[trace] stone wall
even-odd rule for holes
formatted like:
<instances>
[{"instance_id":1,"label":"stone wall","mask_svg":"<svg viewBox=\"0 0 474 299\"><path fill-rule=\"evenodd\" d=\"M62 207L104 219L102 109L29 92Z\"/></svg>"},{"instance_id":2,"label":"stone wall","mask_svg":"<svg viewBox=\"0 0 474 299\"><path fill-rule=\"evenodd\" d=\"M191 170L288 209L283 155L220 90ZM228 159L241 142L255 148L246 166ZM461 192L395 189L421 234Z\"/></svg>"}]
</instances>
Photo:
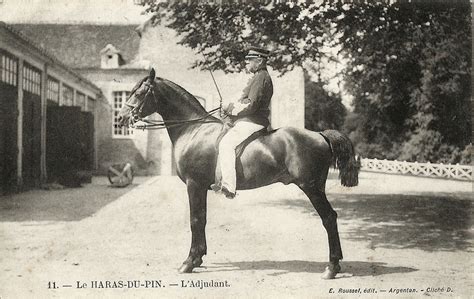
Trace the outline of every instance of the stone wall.
<instances>
[{"instance_id":1,"label":"stone wall","mask_svg":"<svg viewBox=\"0 0 474 299\"><path fill-rule=\"evenodd\" d=\"M148 74L148 70L138 69L132 70L80 70L82 74L97 85L102 91L105 97L98 106L96 112L96 130L98 149L98 173L105 174L110 165L121 163L130 162L138 175L150 175L161 174L162 165L162 156L161 149L163 134L158 131L151 131L135 130L132 137L114 137L112 124L113 118L113 97L112 93L115 91L130 91L136 83Z\"/></svg>"},{"instance_id":2,"label":"stone wall","mask_svg":"<svg viewBox=\"0 0 474 299\"><path fill-rule=\"evenodd\" d=\"M271 105L271 124L273 128L277 128L285 126L290 126L300 128L304 128L304 78L303 69L299 67L281 77L277 72L269 71L272 77L274 88L274 94Z\"/></svg>"}]
</instances>

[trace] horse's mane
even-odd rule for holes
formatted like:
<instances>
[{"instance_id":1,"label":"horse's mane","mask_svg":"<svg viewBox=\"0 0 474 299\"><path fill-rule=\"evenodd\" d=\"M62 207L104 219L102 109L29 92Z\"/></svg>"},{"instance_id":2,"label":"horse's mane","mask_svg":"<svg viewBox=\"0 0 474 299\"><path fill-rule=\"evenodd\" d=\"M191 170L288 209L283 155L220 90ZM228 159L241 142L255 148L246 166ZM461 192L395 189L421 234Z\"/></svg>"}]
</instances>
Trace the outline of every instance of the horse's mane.
<instances>
[{"instance_id":1,"label":"horse's mane","mask_svg":"<svg viewBox=\"0 0 474 299\"><path fill-rule=\"evenodd\" d=\"M176 92L195 108L204 111L202 112L206 112L205 108L204 108L196 98L195 96L194 96L182 87L179 85L169 80L162 78L157 77L158 80Z\"/></svg>"}]
</instances>

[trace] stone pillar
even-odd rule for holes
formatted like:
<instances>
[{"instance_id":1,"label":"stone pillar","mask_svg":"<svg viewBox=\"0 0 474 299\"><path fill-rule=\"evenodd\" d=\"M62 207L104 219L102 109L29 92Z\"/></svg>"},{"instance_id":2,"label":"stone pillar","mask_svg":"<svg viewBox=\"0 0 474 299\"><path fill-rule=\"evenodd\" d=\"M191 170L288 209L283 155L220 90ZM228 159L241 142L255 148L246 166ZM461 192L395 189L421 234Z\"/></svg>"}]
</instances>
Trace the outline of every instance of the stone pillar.
<instances>
[{"instance_id":1,"label":"stone pillar","mask_svg":"<svg viewBox=\"0 0 474 299\"><path fill-rule=\"evenodd\" d=\"M17 130L17 149L18 147L17 156L17 185L20 189L23 184L22 170L23 154L23 117L24 113L23 104L23 63L24 61L21 57L18 61L17 90L18 94L17 95L18 107Z\"/></svg>"},{"instance_id":2,"label":"stone pillar","mask_svg":"<svg viewBox=\"0 0 474 299\"><path fill-rule=\"evenodd\" d=\"M77 95L77 91L74 87L73 90L73 97L72 106L76 106L77 102L76 104Z\"/></svg>"},{"instance_id":3,"label":"stone pillar","mask_svg":"<svg viewBox=\"0 0 474 299\"><path fill-rule=\"evenodd\" d=\"M63 83L62 81L59 81L59 96L58 105L61 106L63 105L63 94L64 90Z\"/></svg>"},{"instance_id":4,"label":"stone pillar","mask_svg":"<svg viewBox=\"0 0 474 299\"><path fill-rule=\"evenodd\" d=\"M41 184L46 183L47 179L46 153L46 141L47 119L47 68L49 67L45 63L41 75L41 93L40 91L41 97L41 144L40 167L41 173L40 178Z\"/></svg>"},{"instance_id":5,"label":"stone pillar","mask_svg":"<svg viewBox=\"0 0 474 299\"><path fill-rule=\"evenodd\" d=\"M471 136L474 136L474 72L471 71L471 116L470 114L471 120ZM474 47L474 22L471 21L471 39L472 47ZM471 1L471 14L472 16L472 11L474 11L474 1ZM471 160L474 159L474 153L472 150L471 153ZM474 55L471 56L472 62L470 63L474 63Z\"/></svg>"}]
</instances>

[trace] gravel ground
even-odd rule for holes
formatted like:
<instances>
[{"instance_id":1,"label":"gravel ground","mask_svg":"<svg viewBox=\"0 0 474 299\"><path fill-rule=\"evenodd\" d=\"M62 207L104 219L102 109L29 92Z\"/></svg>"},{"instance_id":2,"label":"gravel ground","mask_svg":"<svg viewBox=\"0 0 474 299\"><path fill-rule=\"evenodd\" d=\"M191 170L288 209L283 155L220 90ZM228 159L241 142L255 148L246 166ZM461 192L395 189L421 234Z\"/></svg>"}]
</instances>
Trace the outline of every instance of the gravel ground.
<instances>
[{"instance_id":1,"label":"gravel ground","mask_svg":"<svg viewBox=\"0 0 474 299\"><path fill-rule=\"evenodd\" d=\"M367 173L361 173L360 186L351 189L340 187L332 174L327 185L328 197L339 215L339 227L344 255L343 270L333 281L324 281L319 278L326 264L328 252L327 237L320 220L303 194L294 186L274 185L250 191L242 191L233 201L209 192L207 235L208 252L203 265L196 273L180 275L176 270L187 255L190 243L189 212L184 185L175 177L138 178L135 185L123 189L109 188L104 178L95 178L93 183L82 188L46 191L37 190L0 198L0 298L106 298L110 297L169 298L307 298L390 297L403 298L436 297L473 298L472 270L473 229L472 222L472 183L456 181ZM199 284L212 282L221 286L200 288ZM47 289L54 284L58 289ZM130 289L139 280L139 286ZM126 285L120 288L120 281Z\"/></svg>"}]
</instances>

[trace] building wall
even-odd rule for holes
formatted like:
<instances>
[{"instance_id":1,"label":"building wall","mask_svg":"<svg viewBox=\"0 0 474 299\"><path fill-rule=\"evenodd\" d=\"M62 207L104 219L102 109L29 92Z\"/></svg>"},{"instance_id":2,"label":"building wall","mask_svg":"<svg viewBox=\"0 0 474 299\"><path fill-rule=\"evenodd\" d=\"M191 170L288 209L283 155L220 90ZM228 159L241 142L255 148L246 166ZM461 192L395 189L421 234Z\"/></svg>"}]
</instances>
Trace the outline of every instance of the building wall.
<instances>
[{"instance_id":1,"label":"building wall","mask_svg":"<svg viewBox=\"0 0 474 299\"><path fill-rule=\"evenodd\" d=\"M277 72L270 71L270 75L272 76L274 89L274 94L271 105L271 124L273 128L277 128L285 126L289 126L301 128L304 128L304 75L302 67L298 67L286 74L281 78Z\"/></svg>"},{"instance_id":2,"label":"building wall","mask_svg":"<svg viewBox=\"0 0 474 299\"><path fill-rule=\"evenodd\" d=\"M17 126L18 122L17 114L18 104L18 81L8 76L1 76L5 74L4 69L0 74L0 195L4 193L4 192L13 191L17 180L17 158L17 137L18 130ZM4 53L0 51L0 58L3 58ZM0 64L2 63L0 59ZM2 69L1 64L0 69Z\"/></svg>"},{"instance_id":3,"label":"building wall","mask_svg":"<svg viewBox=\"0 0 474 299\"><path fill-rule=\"evenodd\" d=\"M47 78L53 76L58 80L60 97L63 89L61 85L66 84L72 88L73 94L73 101L70 105L74 105L76 93L80 93L96 100L100 93L99 89L55 60L42 49L38 48L6 25L2 23L0 27L0 51L14 57L18 61L16 79L18 83L15 89L17 93L16 101L17 113L12 121L16 122L15 146L16 152L16 168L14 184L17 185L13 189L21 189L24 184L25 170L29 173L28 181L33 183L35 187L47 181L47 164L46 160L47 140L46 122L47 118ZM24 67L35 67L39 77L28 79L35 81L38 87L34 93L23 91L29 88L23 85ZM27 158L31 158L31 150L35 156L35 165L25 164ZM24 146L27 142L30 146L33 141L35 148L29 147L27 152ZM11 142L11 139L5 141L5 136L1 136L0 143ZM34 132L25 133L25 129L34 128ZM4 91L0 95L2 102L4 101ZM33 120L29 118L35 118L35 125L31 124ZM37 160L39 165L38 170L36 164Z\"/></svg>"},{"instance_id":4,"label":"building wall","mask_svg":"<svg viewBox=\"0 0 474 299\"><path fill-rule=\"evenodd\" d=\"M98 158L99 162L98 173L105 174L111 165L129 162L133 165L135 172L139 175L148 175L161 174L162 170L167 168L162 166L163 155L161 149L162 145L163 133L155 130L134 130L133 135L124 137L122 136L114 136L113 131L113 91L131 91L137 82L144 78L148 74L148 70L142 69L83 69L77 71L97 85L102 91L106 101L100 105L98 113L100 117L98 121L98 133L99 139Z\"/></svg>"}]
</instances>

